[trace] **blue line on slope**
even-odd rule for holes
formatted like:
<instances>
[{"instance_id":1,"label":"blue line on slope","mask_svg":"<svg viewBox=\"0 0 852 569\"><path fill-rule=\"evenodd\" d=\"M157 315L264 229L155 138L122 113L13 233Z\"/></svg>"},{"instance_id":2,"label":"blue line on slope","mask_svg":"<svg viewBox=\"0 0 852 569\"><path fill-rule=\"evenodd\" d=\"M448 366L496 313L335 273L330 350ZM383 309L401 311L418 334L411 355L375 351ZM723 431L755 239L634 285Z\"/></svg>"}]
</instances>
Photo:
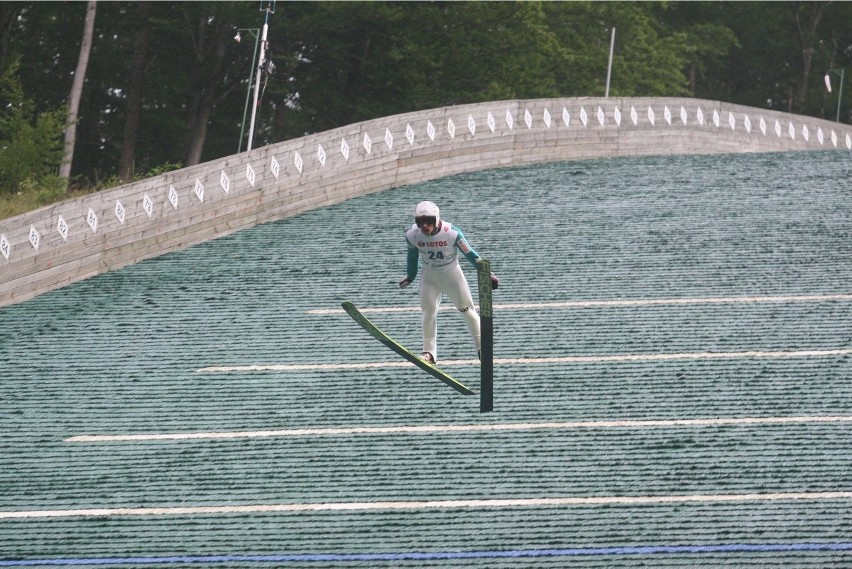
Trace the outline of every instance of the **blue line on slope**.
<instances>
[{"instance_id":1,"label":"blue line on slope","mask_svg":"<svg viewBox=\"0 0 852 569\"><path fill-rule=\"evenodd\" d=\"M670 554L747 552L852 551L852 543L791 543L787 544L729 544L596 547L561 549L533 549L455 552L405 552L321 554L222 555L143 557L34 559L22 560L0 560L0 567L45 566L170 564L175 563L245 563L328 562L452 560L492 558L513 558Z\"/></svg>"}]
</instances>

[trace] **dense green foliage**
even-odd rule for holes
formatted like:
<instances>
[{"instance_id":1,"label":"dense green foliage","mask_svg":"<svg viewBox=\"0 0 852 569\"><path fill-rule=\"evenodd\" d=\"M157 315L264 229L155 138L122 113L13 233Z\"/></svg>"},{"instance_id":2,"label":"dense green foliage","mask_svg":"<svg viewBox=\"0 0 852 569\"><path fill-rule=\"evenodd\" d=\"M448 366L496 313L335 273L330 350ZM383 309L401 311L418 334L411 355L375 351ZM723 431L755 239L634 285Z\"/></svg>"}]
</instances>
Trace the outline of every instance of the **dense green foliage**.
<instances>
[{"instance_id":1,"label":"dense green foliage","mask_svg":"<svg viewBox=\"0 0 852 569\"><path fill-rule=\"evenodd\" d=\"M30 187L54 189L63 185L56 174L57 167L62 158L62 144L60 136L65 126L63 110L48 110L37 113L32 100L25 97L18 75L20 61L16 58L9 61L0 72L0 192Z\"/></svg>"},{"instance_id":2,"label":"dense green foliage","mask_svg":"<svg viewBox=\"0 0 852 569\"><path fill-rule=\"evenodd\" d=\"M285 2L99 2L95 25L95 36L80 107L73 175L76 185L98 184L121 174L127 180L165 164L192 164L235 153L246 141L239 138L244 122L255 42L269 7L269 65L262 77L254 147L375 117L441 106L498 99L604 95L611 28L617 28L610 96L695 96L834 119L838 100L839 74L833 74L834 93L827 93L822 79L828 69L846 68L847 84L852 76L852 2ZM51 175L58 163L64 111L78 55L86 2L1 2L0 7L0 195ZM852 110L852 85L845 85L841 120L849 123ZM241 28L242 42L233 41Z\"/></svg>"}]
</instances>

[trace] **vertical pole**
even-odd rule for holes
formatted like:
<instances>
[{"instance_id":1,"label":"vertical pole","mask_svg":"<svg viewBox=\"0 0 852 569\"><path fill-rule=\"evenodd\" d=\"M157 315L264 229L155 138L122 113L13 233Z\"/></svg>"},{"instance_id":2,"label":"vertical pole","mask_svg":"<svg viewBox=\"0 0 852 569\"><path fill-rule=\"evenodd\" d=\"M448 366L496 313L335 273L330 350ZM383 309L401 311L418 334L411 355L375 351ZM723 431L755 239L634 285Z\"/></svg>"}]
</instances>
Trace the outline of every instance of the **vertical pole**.
<instances>
[{"instance_id":1,"label":"vertical pole","mask_svg":"<svg viewBox=\"0 0 852 569\"><path fill-rule=\"evenodd\" d=\"M252 149L259 93L262 70L265 60L265 54L267 41L268 27L268 17L269 13L267 10L266 21L263 27L262 36L260 42L260 52L258 64L256 71L255 85L254 90L253 103L247 147L248 152Z\"/></svg>"},{"instance_id":2,"label":"vertical pole","mask_svg":"<svg viewBox=\"0 0 852 569\"><path fill-rule=\"evenodd\" d=\"M493 410L493 328L492 293L490 261L480 258L477 262L477 269L481 331L481 352L480 356L481 374L480 397L480 412L489 412Z\"/></svg>"},{"instance_id":3,"label":"vertical pole","mask_svg":"<svg viewBox=\"0 0 852 569\"><path fill-rule=\"evenodd\" d=\"M254 76L256 70L255 66L257 55L257 51L259 39L260 38L259 29L255 29L253 30L249 30L255 38L255 42L251 67L252 72L249 78L242 122L238 149L238 153L241 153L243 139L245 134L245 128L248 109Z\"/></svg>"},{"instance_id":4,"label":"vertical pole","mask_svg":"<svg viewBox=\"0 0 852 569\"><path fill-rule=\"evenodd\" d=\"M609 97L611 73L613 57L616 28L613 26L611 36L611 41L608 66L606 83L605 98Z\"/></svg>"},{"instance_id":5,"label":"vertical pole","mask_svg":"<svg viewBox=\"0 0 852 569\"><path fill-rule=\"evenodd\" d=\"M839 69L828 69L824 77L826 89L828 93L832 92L830 73L834 72L840 74L840 87L838 95L838 99L836 115L836 122L839 122L840 116L844 80L845 72L845 68L841 68Z\"/></svg>"}]
</instances>

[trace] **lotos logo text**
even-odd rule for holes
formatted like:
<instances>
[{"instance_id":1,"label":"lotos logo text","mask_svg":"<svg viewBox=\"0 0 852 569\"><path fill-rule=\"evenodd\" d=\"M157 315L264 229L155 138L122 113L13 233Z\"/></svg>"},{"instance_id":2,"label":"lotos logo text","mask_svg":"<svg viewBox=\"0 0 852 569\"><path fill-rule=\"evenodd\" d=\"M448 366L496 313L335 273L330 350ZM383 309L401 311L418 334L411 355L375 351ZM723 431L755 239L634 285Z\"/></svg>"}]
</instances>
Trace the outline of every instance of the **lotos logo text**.
<instances>
[{"instance_id":1,"label":"lotos logo text","mask_svg":"<svg viewBox=\"0 0 852 569\"><path fill-rule=\"evenodd\" d=\"M440 241L428 242L418 241L418 247L423 248L445 247L449 246L447 241Z\"/></svg>"}]
</instances>

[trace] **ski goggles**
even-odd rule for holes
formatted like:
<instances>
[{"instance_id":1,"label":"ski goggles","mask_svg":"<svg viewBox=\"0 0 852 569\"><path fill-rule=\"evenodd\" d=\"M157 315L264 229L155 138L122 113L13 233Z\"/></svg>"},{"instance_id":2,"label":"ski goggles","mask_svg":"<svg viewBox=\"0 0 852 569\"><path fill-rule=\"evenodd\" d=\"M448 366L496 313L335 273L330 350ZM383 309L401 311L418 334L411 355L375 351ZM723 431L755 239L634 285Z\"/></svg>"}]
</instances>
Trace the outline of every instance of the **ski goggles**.
<instances>
[{"instance_id":1,"label":"ski goggles","mask_svg":"<svg viewBox=\"0 0 852 569\"><path fill-rule=\"evenodd\" d=\"M434 226L435 226L437 222L436 216L421 216L419 217L415 217L415 222L418 228L428 224Z\"/></svg>"}]
</instances>

